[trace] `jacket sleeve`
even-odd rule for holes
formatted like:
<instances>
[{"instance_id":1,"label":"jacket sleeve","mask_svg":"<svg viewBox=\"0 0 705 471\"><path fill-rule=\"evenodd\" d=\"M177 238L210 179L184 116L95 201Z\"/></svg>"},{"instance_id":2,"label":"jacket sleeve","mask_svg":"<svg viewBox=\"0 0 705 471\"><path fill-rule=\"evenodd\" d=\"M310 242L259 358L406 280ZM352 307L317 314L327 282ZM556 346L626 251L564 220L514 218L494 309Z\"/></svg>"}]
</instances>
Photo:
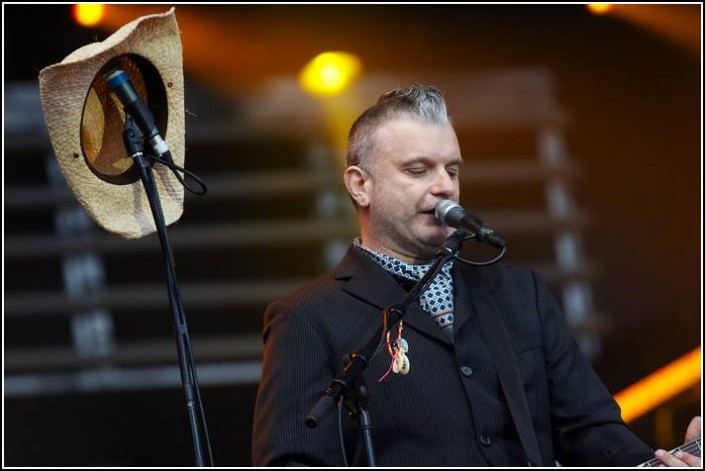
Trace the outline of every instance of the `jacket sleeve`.
<instances>
[{"instance_id":1,"label":"jacket sleeve","mask_svg":"<svg viewBox=\"0 0 705 471\"><path fill-rule=\"evenodd\" d=\"M621 417L620 408L573 339L558 304L546 285L534 274L537 308L541 320L551 409L551 419L556 457L559 463L570 466L634 466L653 457L653 450L637 437Z\"/></svg>"},{"instance_id":2,"label":"jacket sleeve","mask_svg":"<svg viewBox=\"0 0 705 471\"><path fill-rule=\"evenodd\" d=\"M343 466L338 435L336 413L331 414L314 429L306 428L305 421L307 414L322 396L333 377L328 343L324 329L314 321L319 318L322 303L300 303L289 298L269 305L264 316L264 349L262 375L258 391L253 428L252 456L254 466Z\"/></svg>"}]
</instances>

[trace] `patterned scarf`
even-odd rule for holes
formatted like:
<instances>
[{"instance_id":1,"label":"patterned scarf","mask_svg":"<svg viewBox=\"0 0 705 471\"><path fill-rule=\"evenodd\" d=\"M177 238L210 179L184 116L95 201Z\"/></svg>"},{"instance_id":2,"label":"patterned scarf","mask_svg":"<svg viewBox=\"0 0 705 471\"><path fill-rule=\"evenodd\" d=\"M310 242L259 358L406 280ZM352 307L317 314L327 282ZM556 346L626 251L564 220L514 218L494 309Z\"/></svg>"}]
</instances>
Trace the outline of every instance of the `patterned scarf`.
<instances>
[{"instance_id":1,"label":"patterned scarf","mask_svg":"<svg viewBox=\"0 0 705 471\"><path fill-rule=\"evenodd\" d=\"M435 277L430 285L420 297L420 303L422 307L449 338L453 341L454 303L454 295L452 279L450 272L453 264L453 260L444 265L440 273ZM360 249L379 264L391 274L409 280L418 281L426 274L433 264L414 265L362 246L358 237L353 240L354 246Z\"/></svg>"}]
</instances>

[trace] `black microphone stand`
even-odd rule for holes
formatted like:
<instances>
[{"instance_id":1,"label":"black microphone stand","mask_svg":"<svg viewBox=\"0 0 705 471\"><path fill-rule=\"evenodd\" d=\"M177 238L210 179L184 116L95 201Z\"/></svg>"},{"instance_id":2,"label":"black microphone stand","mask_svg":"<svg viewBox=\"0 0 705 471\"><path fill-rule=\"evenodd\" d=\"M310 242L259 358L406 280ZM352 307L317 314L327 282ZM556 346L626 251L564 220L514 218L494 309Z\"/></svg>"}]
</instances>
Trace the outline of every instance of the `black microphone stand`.
<instances>
[{"instance_id":1,"label":"black microphone stand","mask_svg":"<svg viewBox=\"0 0 705 471\"><path fill-rule=\"evenodd\" d=\"M175 272L175 264L173 255L167 235L165 222L159 196L154 179L150 160L145 156L141 133L130 114L126 110L123 138L127 153L133 160L137 168L146 191L154 219L166 265L167 283L177 345L182 383L192 437L195 457L195 465L201 467L206 465L205 455L202 444L202 434L208 448L209 466L213 466L213 462L205 417L198 385L192 350L190 344L190 340Z\"/></svg>"},{"instance_id":2,"label":"black microphone stand","mask_svg":"<svg viewBox=\"0 0 705 471\"><path fill-rule=\"evenodd\" d=\"M314 429L335 407L336 402L347 397L351 398L358 420L358 426L363 442L369 467L376 467L376 462L371 434L372 427L367 405L369 397L367 388L363 380L362 372L370 361L377 355L384 345L385 336L395 323L402 319L409 305L422 295L445 264L456 256L466 238L467 234L459 230L450 236L442 249L437 252L435 262L428 271L415 285L400 303L390 306L383 311L383 326L367 343L362 349L349 355L343 370L340 374L336 376L326 390L323 396L310 411L306 419L306 426Z\"/></svg>"}]
</instances>

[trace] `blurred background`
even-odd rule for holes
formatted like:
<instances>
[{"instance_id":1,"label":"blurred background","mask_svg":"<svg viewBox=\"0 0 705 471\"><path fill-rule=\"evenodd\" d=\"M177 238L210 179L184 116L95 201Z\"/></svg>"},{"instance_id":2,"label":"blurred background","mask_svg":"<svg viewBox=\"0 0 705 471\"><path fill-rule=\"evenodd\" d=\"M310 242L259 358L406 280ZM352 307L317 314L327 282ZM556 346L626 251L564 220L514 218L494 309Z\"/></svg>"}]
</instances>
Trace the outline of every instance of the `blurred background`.
<instances>
[{"instance_id":1,"label":"blurred background","mask_svg":"<svg viewBox=\"0 0 705 471\"><path fill-rule=\"evenodd\" d=\"M507 262L536 268L549 282L580 345L611 392L615 394L701 346L702 327L701 5L617 5L602 12L581 4L558 5L176 5L184 55L187 167L208 182L210 192L204 198L187 194L182 219L169 228L217 466L249 466L252 414L260 370L262 313L267 304L334 266L357 231L354 213L340 182L346 133L354 117L388 89L422 82L445 90L466 163L462 180L461 203L508 239ZM193 457L157 235L127 242L96 227L75 201L56 165L39 104L38 73L80 47L106 38L123 25L143 15L166 12L171 5L107 5L93 26L78 24L73 5L3 5L4 65L3 98L3 243L4 464L10 466L191 466ZM629 420L636 433L656 448L680 445L688 420L702 410L699 352L685 382L665 379L643 397L665 396L663 400ZM336 80L320 79L320 61L332 57ZM467 256L488 257L493 253L468 245Z\"/></svg>"}]
</instances>

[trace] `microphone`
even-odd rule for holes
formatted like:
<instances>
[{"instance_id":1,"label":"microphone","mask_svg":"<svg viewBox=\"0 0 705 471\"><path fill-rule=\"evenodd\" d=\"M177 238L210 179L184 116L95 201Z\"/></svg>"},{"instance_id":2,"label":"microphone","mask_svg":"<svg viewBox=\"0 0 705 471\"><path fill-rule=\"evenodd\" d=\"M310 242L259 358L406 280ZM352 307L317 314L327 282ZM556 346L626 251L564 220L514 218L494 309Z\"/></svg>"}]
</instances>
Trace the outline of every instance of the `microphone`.
<instances>
[{"instance_id":1,"label":"microphone","mask_svg":"<svg viewBox=\"0 0 705 471\"><path fill-rule=\"evenodd\" d=\"M160 157L169 152L168 147L160 135L155 123L154 118L148 107L141 99L132 86L127 73L119 69L113 69L103 76L109 86L118 97L125 110L133 119L144 136L150 143L153 149L157 154Z\"/></svg>"},{"instance_id":2,"label":"microphone","mask_svg":"<svg viewBox=\"0 0 705 471\"><path fill-rule=\"evenodd\" d=\"M492 229L485 226L482 220L475 216L467 212L457 203L451 200L442 200L436 205L435 212L436 218L444 224L455 228L468 230L474 233L476 239L481 242L490 244L496 247L501 248L506 247L506 243L502 237L495 233Z\"/></svg>"}]
</instances>

